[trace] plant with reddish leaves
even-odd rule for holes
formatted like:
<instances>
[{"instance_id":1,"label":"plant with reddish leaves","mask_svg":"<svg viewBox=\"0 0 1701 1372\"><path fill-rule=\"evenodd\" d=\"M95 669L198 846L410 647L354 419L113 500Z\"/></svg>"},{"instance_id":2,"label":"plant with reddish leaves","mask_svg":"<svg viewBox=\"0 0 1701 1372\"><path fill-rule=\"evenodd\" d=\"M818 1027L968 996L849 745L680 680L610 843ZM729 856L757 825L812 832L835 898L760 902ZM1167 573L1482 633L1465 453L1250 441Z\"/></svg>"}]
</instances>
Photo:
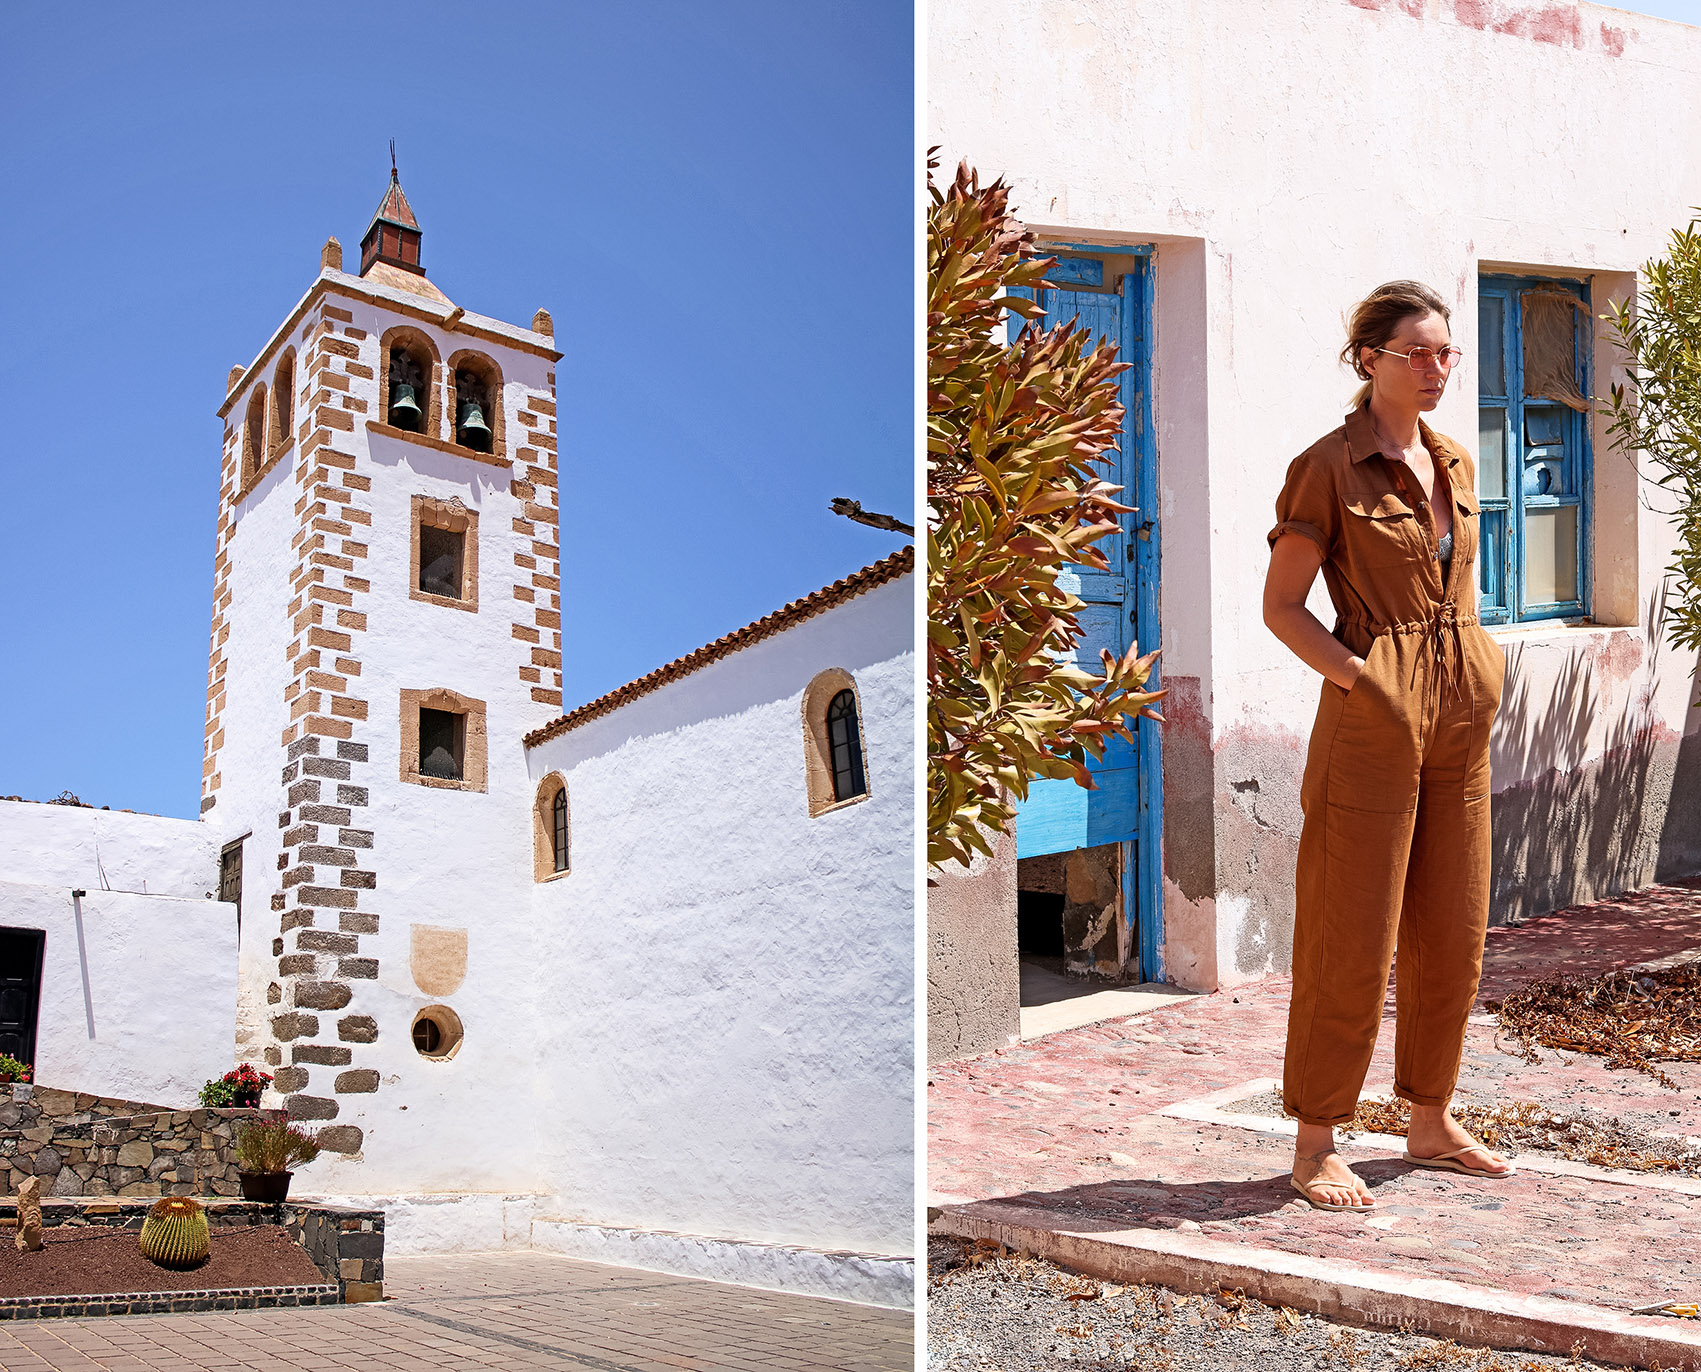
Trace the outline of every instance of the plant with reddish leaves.
<instances>
[{"instance_id":1,"label":"plant with reddish leaves","mask_svg":"<svg viewBox=\"0 0 1701 1372\"><path fill-rule=\"evenodd\" d=\"M1057 585L1058 574L1070 565L1107 570L1110 563L1095 543L1118 529L1119 488L1098 475L1124 421L1115 378L1127 368L1109 343L1089 350L1087 333L1072 322L1041 332L1025 325L1011 342L997 341L1008 311L1030 320L1041 313L1036 303L1006 292L1039 286L1052 259L1035 257L1032 234L1008 211L1008 189L1001 180L983 189L966 163L945 191L934 185L930 160L928 351L928 860L934 866L991 852L991 836L1006 831L1033 778L1071 778L1086 789L1097 789L1086 764L1114 737L1130 738L1133 715L1160 719L1149 707L1165 693L1143 691L1157 654L1101 655L1102 675L1073 666L1083 603Z\"/></svg>"}]
</instances>

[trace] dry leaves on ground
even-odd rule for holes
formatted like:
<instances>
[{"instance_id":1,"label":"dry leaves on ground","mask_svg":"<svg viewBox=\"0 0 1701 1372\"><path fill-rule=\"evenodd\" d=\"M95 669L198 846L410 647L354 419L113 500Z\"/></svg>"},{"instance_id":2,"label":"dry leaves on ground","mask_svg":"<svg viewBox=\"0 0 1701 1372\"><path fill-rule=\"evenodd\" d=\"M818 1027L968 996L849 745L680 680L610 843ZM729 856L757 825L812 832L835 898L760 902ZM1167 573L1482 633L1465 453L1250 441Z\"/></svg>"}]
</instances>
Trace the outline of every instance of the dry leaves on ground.
<instances>
[{"instance_id":1,"label":"dry leaves on ground","mask_svg":"<svg viewBox=\"0 0 1701 1372\"><path fill-rule=\"evenodd\" d=\"M1534 1045L1600 1056L1608 1067L1638 1070L1677 1090L1677 1084L1655 1064L1661 1061L1701 1061L1701 960L1654 971L1622 970L1590 978L1559 978L1528 983L1499 1002L1487 1002L1483 1008L1499 1016L1501 1030L1517 1045L1526 1061L1539 1062Z\"/></svg>"}]
</instances>

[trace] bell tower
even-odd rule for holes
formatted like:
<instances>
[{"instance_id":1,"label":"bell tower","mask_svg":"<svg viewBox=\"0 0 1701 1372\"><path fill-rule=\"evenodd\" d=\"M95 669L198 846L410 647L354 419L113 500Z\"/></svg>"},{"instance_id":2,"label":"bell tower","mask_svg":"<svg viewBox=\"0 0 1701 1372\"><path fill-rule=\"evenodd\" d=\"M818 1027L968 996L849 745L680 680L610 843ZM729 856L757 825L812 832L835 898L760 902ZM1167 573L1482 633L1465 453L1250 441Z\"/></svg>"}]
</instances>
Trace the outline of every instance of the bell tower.
<instances>
[{"instance_id":1,"label":"bell tower","mask_svg":"<svg viewBox=\"0 0 1701 1372\"><path fill-rule=\"evenodd\" d=\"M242 885L238 1056L275 1075L271 1102L317 1127L334 1166L316 1168L316 1184L356 1192L433 1184L426 1157L474 1156L483 1093L509 1091L501 1044L520 997L505 968L529 909L531 799L521 738L561 711L555 350L547 311L523 326L476 314L451 301L424 273L420 227L395 167L362 241L360 274L345 273L336 239L326 243L318 275L251 362L231 369L225 402L202 811L240 854ZM487 1177L495 1188L527 1184L527 1178Z\"/></svg>"}]
</instances>

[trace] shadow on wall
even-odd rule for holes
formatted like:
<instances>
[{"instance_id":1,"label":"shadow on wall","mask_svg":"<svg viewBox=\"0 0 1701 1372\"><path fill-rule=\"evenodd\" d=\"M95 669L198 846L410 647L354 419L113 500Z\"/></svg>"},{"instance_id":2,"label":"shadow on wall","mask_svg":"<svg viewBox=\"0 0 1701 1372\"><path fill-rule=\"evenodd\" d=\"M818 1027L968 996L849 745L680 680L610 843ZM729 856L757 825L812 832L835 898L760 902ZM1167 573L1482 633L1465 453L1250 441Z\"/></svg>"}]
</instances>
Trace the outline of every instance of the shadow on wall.
<instances>
[{"instance_id":1,"label":"shadow on wall","mask_svg":"<svg viewBox=\"0 0 1701 1372\"><path fill-rule=\"evenodd\" d=\"M1535 775L1494 794L1491 924L1510 923L1701 869L1701 734L1677 735L1660 720L1652 689L1668 645L1664 586L1649 599L1646 662L1635 663L1616 658L1611 643L1568 656L1550 691L1533 682L1523 643L1509 645L1502 703L1491 742L1492 766ZM1590 733L1610 686L1601 676L1619 676L1632 693L1594 759L1586 760ZM1686 686L1694 700L1696 666L1692 665Z\"/></svg>"}]
</instances>

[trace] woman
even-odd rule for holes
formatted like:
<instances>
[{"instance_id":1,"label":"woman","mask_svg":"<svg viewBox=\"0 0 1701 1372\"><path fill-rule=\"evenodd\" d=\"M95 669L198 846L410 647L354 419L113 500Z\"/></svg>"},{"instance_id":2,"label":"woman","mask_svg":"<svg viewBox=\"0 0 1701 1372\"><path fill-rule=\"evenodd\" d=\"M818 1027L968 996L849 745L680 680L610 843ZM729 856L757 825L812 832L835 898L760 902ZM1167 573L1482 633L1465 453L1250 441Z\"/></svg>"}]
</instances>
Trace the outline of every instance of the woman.
<instances>
[{"instance_id":1,"label":"woman","mask_svg":"<svg viewBox=\"0 0 1701 1372\"><path fill-rule=\"evenodd\" d=\"M1284 1074L1284 1108L1299 1121L1292 1185L1318 1209L1362 1209L1375 1205L1366 1187L1334 1150L1333 1128L1352 1118L1380 1025L1390 963L1397 946L1395 1094L1412 1104L1406 1160L1491 1178L1512 1175L1508 1160L1474 1140L1449 1114L1467 1020L1476 992L1486 929L1490 858L1489 729L1500 698L1505 658L1476 619L1473 565L1479 537L1474 462L1462 446L1428 428L1420 416L1436 408L1460 352L1451 345L1448 307L1428 286L1403 280L1381 286L1354 309L1342 357L1365 382L1345 423L1294 460L1279 498L1264 600L1264 622L1295 654L1325 678L1303 779L1291 1004ZM1338 616L1333 635L1305 607L1320 566Z\"/></svg>"}]
</instances>

